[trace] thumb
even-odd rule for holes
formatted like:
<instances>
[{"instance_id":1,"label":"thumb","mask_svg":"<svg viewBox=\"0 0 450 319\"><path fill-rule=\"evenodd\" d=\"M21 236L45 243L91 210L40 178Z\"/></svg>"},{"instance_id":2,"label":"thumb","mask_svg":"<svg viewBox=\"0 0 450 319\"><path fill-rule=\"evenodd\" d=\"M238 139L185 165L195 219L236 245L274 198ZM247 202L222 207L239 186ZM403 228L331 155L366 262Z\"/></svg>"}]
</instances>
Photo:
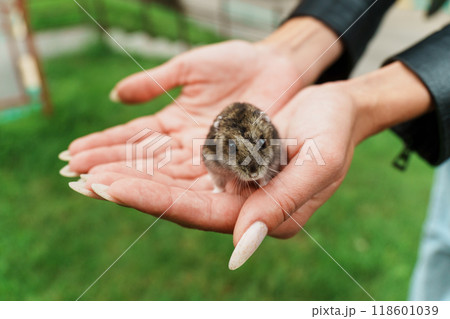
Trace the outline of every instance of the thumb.
<instances>
[{"instance_id":1,"label":"thumb","mask_svg":"<svg viewBox=\"0 0 450 319\"><path fill-rule=\"evenodd\" d=\"M181 55L155 68L134 74L124 79L117 84L110 94L110 99L114 102L121 102L130 104L146 102L159 95L173 88L184 84L184 59Z\"/></svg>"},{"instance_id":2,"label":"thumb","mask_svg":"<svg viewBox=\"0 0 450 319\"><path fill-rule=\"evenodd\" d=\"M241 210L235 226L233 237L233 241L236 247L230 259L229 268L233 270L241 266L257 249L267 234L276 229L304 204L325 186L320 177L324 173L319 171L324 167L311 162L302 166L296 166L293 160L289 165L282 170L267 186L263 187L253 193L246 201Z\"/></svg>"}]
</instances>

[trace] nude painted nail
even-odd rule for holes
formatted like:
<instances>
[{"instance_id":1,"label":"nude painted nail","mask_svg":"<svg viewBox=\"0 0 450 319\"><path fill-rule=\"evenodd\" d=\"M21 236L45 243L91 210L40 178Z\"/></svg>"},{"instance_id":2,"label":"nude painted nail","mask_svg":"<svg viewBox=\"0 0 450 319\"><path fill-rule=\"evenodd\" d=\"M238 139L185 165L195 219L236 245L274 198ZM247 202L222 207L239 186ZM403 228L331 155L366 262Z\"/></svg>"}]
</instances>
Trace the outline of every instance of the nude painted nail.
<instances>
[{"instance_id":1,"label":"nude painted nail","mask_svg":"<svg viewBox=\"0 0 450 319\"><path fill-rule=\"evenodd\" d=\"M80 179L85 182L93 175L90 174L80 174Z\"/></svg>"},{"instance_id":2,"label":"nude painted nail","mask_svg":"<svg viewBox=\"0 0 450 319\"><path fill-rule=\"evenodd\" d=\"M67 165L63 167L59 172L62 176L71 178L72 177L79 177L79 173L74 172L70 170L69 165Z\"/></svg>"},{"instance_id":3,"label":"nude painted nail","mask_svg":"<svg viewBox=\"0 0 450 319\"><path fill-rule=\"evenodd\" d=\"M114 88L110 93L109 97L112 102L116 103L120 103L121 101L117 90Z\"/></svg>"},{"instance_id":4,"label":"nude painted nail","mask_svg":"<svg viewBox=\"0 0 450 319\"><path fill-rule=\"evenodd\" d=\"M231 256L228 266L230 270L234 270L238 268L244 264L252 255L260 245L269 231L265 223L258 221L251 225L243 235L236 246Z\"/></svg>"},{"instance_id":5,"label":"nude painted nail","mask_svg":"<svg viewBox=\"0 0 450 319\"><path fill-rule=\"evenodd\" d=\"M71 156L69 150L66 150L64 151L60 153L59 152L58 158L63 161L70 161L72 157Z\"/></svg>"},{"instance_id":6,"label":"nude painted nail","mask_svg":"<svg viewBox=\"0 0 450 319\"><path fill-rule=\"evenodd\" d=\"M81 194L89 197L98 198L98 196L92 191L86 188L86 182L82 180L78 180L80 181L72 182L68 183L69 187L73 190Z\"/></svg>"},{"instance_id":7,"label":"nude painted nail","mask_svg":"<svg viewBox=\"0 0 450 319\"><path fill-rule=\"evenodd\" d=\"M117 204L121 204L120 202L110 195L109 194L108 192L109 186L102 184L92 184L91 187L95 193L104 199L108 201L109 201L113 202Z\"/></svg>"}]
</instances>

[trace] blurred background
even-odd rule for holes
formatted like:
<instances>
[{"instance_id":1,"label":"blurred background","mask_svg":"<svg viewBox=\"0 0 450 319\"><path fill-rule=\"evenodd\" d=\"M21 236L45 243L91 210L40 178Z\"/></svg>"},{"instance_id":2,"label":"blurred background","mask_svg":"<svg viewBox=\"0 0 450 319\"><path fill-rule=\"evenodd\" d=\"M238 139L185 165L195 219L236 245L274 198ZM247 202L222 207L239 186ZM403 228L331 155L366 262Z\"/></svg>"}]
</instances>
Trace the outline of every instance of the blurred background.
<instances>
[{"instance_id":1,"label":"blurred background","mask_svg":"<svg viewBox=\"0 0 450 319\"><path fill-rule=\"evenodd\" d=\"M1 4L0 33L0 300L74 300L154 221L153 217L109 203L86 198L70 190L58 171L64 164L56 157L74 138L157 111L169 103L169 98L164 95L142 106L128 107L111 103L107 95L119 79L141 70L90 19L73 0L32 0L24 1L2 0ZM81 300L368 300L367 295L320 249L302 232L287 242L268 238L246 265L234 272L228 271L227 262L233 249L232 236L186 229L161 219ZM405 173L392 168L391 161L401 150L402 144L391 132L384 132L359 146L349 173L341 188L312 218L306 228L376 300L402 300L406 298L427 206L433 170L415 155ZM83 7L146 68L151 68L192 47L237 38L256 41L270 33L296 4L296 0L271 1L243 0L172 0L77 0ZM388 57L449 22L449 6L428 20L422 10L430 2L423 1L399 1L387 16L376 38L355 70L354 76L375 69Z\"/></svg>"}]
</instances>

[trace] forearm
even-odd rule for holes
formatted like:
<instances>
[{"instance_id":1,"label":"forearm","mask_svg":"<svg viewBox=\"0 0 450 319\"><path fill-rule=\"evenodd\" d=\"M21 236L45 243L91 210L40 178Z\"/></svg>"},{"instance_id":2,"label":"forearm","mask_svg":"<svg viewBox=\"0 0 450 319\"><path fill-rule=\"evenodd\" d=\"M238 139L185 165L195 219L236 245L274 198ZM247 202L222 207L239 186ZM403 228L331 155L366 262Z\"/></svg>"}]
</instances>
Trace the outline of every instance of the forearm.
<instances>
[{"instance_id":1,"label":"forearm","mask_svg":"<svg viewBox=\"0 0 450 319\"><path fill-rule=\"evenodd\" d=\"M350 94L354 102L356 109L357 118L355 130L358 143L370 136L398 124L418 117L428 112L432 111L433 107L432 97L426 86L416 75L400 62L395 62L380 69L363 76L339 83L342 89Z\"/></svg>"},{"instance_id":2,"label":"forearm","mask_svg":"<svg viewBox=\"0 0 450 319\"><path fill-rule=\"evenodd\" d=\"M293 62L302 81L306 85L313 84L323 72L340 57L343 51L343 46L337 34L320 21L311 17L298 17L289 20L267 38L257 44L273 50L279 54L284 55Z\"/></svg>"},{"instance_id":3,"label":"forearm","mask_svg":"<svg viewBox=\"0 0 450 319\"><path fill-rule=\"evenodd\" d=\"M321 83L332 81L347 79L355 65L365 50L370 40L374 35L387 10L391 7L395 0L302 0L287 19L293 19L299 17L313 17L322 22L338 35L343 48L342 53L339 59L327 69L323 73L317 81Z\"/></svg>"}]
</instances>

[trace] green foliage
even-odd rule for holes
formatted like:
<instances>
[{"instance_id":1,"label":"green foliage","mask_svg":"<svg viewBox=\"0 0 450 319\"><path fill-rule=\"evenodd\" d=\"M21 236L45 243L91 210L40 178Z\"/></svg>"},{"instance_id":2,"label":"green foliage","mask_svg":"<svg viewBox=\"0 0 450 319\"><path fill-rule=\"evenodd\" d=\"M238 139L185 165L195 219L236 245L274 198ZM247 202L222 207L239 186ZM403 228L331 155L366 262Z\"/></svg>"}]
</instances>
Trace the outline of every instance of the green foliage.
<instances>
[{"instance_id":1,"label":"green foliage","mask_svg":"<svg viewBox=\"0 0 450 319\"><path fill-rule=\"evenodd\" d=\"M104 27L118 27L126 31L144 31L154 36L167 38L171 40L183 40L193 44L200 44L216 42L224 40L224 38L208 28L203 27L179 13L167 7L160 4L144 4L136 0L131 1L125 0L78 0L76 1ZM30 13L31 25L33 29L37 31L71 26L81 24L85 24L92 25L92 21L80 8L73 0L28 0L28 6Z\"/></svg>"},{"instance_id":2,"label":"green foliage","mask_svg":"<svg viewBox=\"0 0 450 319\"><path fill-rule=\"evenodd\" d=\"M112 52L101 45L86 51L46 61L45 66L56 112L49 119L37 114L0 127L0 300L74 300L154 221L154 217L109 203L86 198L70 190L67 185L68 179L59 176L58 171L64 164L56 156L76 137L155 112L171 101L164 95L145 105L128 107L111 103L107 98L109 91L120 78L140 70L129 58ZM101 278L81 300L354 300L368 300L363 291L303 232L288 241L267 238L255 255L239 270L232 272L227 269L228 259L233 249L231 236L182 228L169 222L161 220ZM320 209L306 226L306 230L351 274L378 300L401 300L406 298L409 280L414 265L421 226L426 211L432 170L415 156L407 172L401 174L390 166L391 160L401 148L400 142L391 134L386 132L364 143L357 149L352 167L345 182L333 198ZM163 62L156 59L139 59L143 66L149 68Z\"/></svg>"}]
</instances>

